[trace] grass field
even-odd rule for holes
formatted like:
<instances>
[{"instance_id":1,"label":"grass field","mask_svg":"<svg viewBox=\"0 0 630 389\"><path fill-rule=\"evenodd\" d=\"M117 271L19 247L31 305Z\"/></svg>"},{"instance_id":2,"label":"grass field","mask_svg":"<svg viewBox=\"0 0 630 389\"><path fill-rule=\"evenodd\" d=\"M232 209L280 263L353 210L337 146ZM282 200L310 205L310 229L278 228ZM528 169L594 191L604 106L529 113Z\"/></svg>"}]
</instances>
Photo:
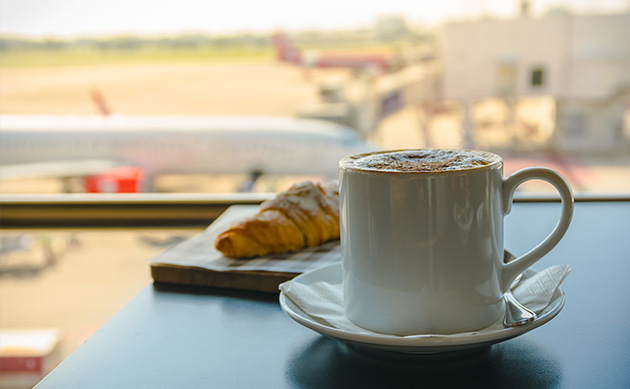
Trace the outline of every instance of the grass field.
<instances>
[{"instance_id":1,"label":"grass field","mask_svg":"<svg viewBox=\"0 0 630 389\"><path fill-rule=\"evenodd\" d=\"M31 51L12 51L2 52L0 56L0 69L9 68L41 67L93 66L114 65L147 64L194 62L204 63L213 62L267 62L273 59L273 51L269 48L245 47L241 48L227 47L229 48L179 49L166 50L162 49L147 49L130 51L120 50L101 51L97 50L79 50Z\"/></svg>"},{"instance_id":2,"label":"grass field","mask_svg":"<svg viewBox=\"0 0 630 389\"><path fill-rule=\"evenodd\" d=\"M0 69L6 68L88 66L173 63L260 62L272 62L275 55L274 48L270 44L248 45L229 44L231 45L209 45L197 47L174 46L170 47L151 46L132 49L100 49L92 47L73 47L50 49L16 49L0 51ZM320 52L332 53L391 54L395 53L395 45L375 42L353 42L350 46L342 41L331 41L325 44L312 44L300 46L305 51L314 50Z\"/></svg>"}]
</instances>

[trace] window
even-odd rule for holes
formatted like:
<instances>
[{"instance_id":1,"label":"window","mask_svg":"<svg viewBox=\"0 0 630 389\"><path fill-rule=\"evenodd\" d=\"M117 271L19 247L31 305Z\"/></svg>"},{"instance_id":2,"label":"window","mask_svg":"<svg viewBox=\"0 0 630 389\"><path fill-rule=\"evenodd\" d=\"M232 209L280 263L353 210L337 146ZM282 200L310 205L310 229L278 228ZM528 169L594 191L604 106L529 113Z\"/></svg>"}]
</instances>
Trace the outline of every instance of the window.
<instances>
[{"instance_id":1,"label":"window","mask_svg":"<svg viewBox=\"0 0 630 389\"><path fill-rule=\"evenodd\" d=\"M545 77L545 73L544 69L540 68L535 68L531 70L530 83L531 87L542 87L544 86L546 82Z\"/></svg>"},{"instance_id":2,"label":"window","mask_svg":"<svg viewBox=\"0 0 630 389\"><path fill-rule=\"evenodd\" d=\"M33 1L0 1L0 199L31 199L30 194L63 194L64 207L53 201L41 215L26 203L23 213L46 226L46 215L87 220L89 229L111 222L110 212L65 192L86 191L86 176L122 165L146 169L145 191L160 192L118 195L118 201L137 201L137 208L112 204L122 218L140 213L152 220L156 196L175 225L186 215L200 223L208 218L198 196L214 197L222 206L283 189L297 180L328 180L335 177L337 160L345 151L373 145L383 149L435 147L488 149L505 157L505 174L529 165L547 166L562 172L578 193L630 194L630 64L627 53L630 24L627 2L589 2L589 12L547 12L547 2L531 2L527 16L519 15L516 1L511 8L495 2L470 7L463 1L437 2L427 9L418 2L374 2L322 0L310 4L313 12L292 12L298 3L280 0L213 3L200 0L155 3L148 0L73 1L48 0L46 9L37 11ZM75 264L64 271L93 266L92 255L114 248L135 259L162 250L169 239L138 239L130 234L87 234L75 241L63 234L50 242L63 248L57 262ZM25 296L43 297L56 285L29 273L13 282L0 282L0 295L19 309ZM34 267L42 272L61 270L41 254L52 247L39 238L48 231L39 230L29 258L0 253L4 274ZM128 272L113 272L117 288L130 279L148 282L145 262ZM28 315L3 312L1 325L36 326L47 323L26 323ZM339 87L336 101L326 101L318 92L328 85ZM277 169L253 180L266 164L263 158L273 158ZM4 179L10 165L21 165L23 177ZM355 132L328 142L330 133L341 128ZM98 325L98 316L87 323L67 323L71 329ZM553 189L538 185L524 191L553 193ZM284 134L309 133L294 143ZM161 138L151 134L150 128L170 134ZM24 170L31 161L44 171ZM101 269L110 270L105 251ZM34 284L43 285L37 294L28 289ZM11 217L3 208L0 224ZM326 164L316 158L331 155ZM259 193L235 193L246 188Z\"/></svg>"}]
</instances>

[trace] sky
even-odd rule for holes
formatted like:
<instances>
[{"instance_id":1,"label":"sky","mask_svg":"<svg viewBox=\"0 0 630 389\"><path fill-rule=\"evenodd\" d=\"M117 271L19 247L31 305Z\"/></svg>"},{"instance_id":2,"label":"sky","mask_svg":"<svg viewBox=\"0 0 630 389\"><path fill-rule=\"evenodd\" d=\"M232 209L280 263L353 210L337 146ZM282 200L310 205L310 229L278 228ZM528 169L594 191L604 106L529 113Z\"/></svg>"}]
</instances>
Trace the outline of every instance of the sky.
<instances>
[{"instance_id":1,"label":"sky","mask_svg":"<svg viewBox=\"0 0 630 389\"><path fill-rule=\"evenodd\" d=\"M438 24L446 20L478 17L483 15L493 17L509 17L516 14L520 0L309 0L202 0L0 0L0 34L13 35L69 37L126 34L145 34L152 35L195 32L213 33L264 32L276 29L291 30L316 29L340 29L371 26L382 15L402 15L410 23ZM630 9L630 0L530 0L533 14L541 14L554 7L562 7L578 13L591 12L618 12Z\"/></svg>"}]
</instances>

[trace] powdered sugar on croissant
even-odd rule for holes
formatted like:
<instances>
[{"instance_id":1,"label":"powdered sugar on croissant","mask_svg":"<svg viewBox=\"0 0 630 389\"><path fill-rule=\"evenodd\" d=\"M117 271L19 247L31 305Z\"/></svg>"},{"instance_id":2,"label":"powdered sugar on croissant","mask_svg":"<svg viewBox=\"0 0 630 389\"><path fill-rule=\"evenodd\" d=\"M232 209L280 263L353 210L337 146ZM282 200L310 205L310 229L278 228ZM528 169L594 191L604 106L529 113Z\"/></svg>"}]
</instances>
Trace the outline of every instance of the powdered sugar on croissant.
<instances>
[{"instance_id":1,"label":"powdered sugar on croissant","mask_svg":"<svg viewBox=\"0 0 630 389\"><path fill-rule=\"evenodd\" d=\"M278 194L275 198L262 203L257 213L234 224L229 229L218 236L214 246L226 256L240 258L257 256L274 253L283 253L321 244L334 239L339 239L339 195L338 188L334 185L323 185L305 182L293 186L287 190Z\"/></svg>"}]
</instances>

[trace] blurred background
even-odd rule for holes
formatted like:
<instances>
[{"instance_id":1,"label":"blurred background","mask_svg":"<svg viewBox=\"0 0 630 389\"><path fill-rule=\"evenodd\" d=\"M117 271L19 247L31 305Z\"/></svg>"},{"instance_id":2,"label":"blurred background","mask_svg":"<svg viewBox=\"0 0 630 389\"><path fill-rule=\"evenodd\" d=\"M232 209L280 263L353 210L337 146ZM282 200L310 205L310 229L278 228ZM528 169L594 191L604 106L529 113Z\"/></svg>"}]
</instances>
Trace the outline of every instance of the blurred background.
<instances>
[{"instance_id":1,"label":"blurred background","mask_svg":"<svg viewBox=\"0 0 630 389\"><path fill-rule=\"evenodd\" d=\"M630 189L630 0L471 0L359 2L322 0L305 4L283 0L212 2L190 0L162 3L146 1L0 0L0 196L72 193L202 193L277 192L300 180L334 180L339 157L367 150L433 147L485 149L503 156L506 175L526 166L548 166L562 173L579 195L626 195ZM21 348L48 355L52 343L57 356L46 362L53 367L151 281L147 259L198 231L51 231L41 232L0 231L0 331L0 385L19 386L51 367L16 372L8 368ZM549 184L533 182L522 186L523 193L554 194ZM40 343L20 347L24 337Z\"/></svg>"}]
</instances>

